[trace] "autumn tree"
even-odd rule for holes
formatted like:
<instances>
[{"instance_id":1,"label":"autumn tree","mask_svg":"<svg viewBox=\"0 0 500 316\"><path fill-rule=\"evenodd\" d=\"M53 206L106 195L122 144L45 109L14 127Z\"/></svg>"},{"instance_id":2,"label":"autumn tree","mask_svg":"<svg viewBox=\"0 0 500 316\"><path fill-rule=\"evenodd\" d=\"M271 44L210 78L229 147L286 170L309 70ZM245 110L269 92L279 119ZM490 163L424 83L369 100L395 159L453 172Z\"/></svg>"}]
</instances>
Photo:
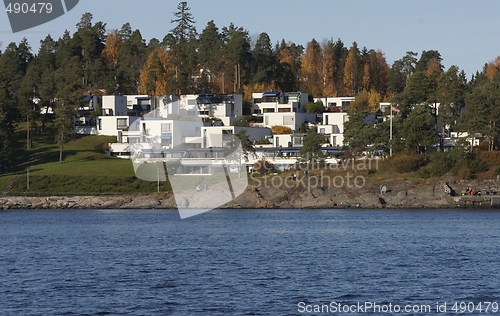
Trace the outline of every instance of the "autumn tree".
<instances>
[{"instance_id":1,"label":"autumn tree","mask_svg":"<svg viewBox=\"0 0 500 316\"><path fill-rule=\"evenodd\" d=\"M323 90L322 69L322 56L321 48L318 42L314 39L308 43L305 53L301 56L301 64L300 75L303 81L304 89L310 94L314 96L320 96Z\"/></svg>"},{"instance_id":2,"label":"autumn tree","mask_svg":"<svg viewBox=\"0 0 500 316\"><path fill-rule=\"evenodd\" d=\"M352 96L356 94L360 86L360 55L359 50L355 41L352 46L349 50L346 60L344 68L344 75L343 80L346 90L345 92L347 96Z\"/></svg>"},{"instance_id":3,"label":"autumn tree","mask_svg":"<svg viewBox=\"0 0 500 316\"><path fill-rule=\"evenodd\" d=\"M496 75L500 74L500 56L499 56L492 62L490 62L485 65L484 73L487 79L491 81Z\"/></svg>"},{"instance_id":4,"label":"autumn tree","mask_svg":"<svg viewBox=\"0 0 500 316\"><path fill-rule=\"evenodd\" d=\"M337 90L335 80L335 75L337 70L336 66L336 62L335 49L333 41L329 39L324 45L322 49L322 71L323 87L322 96L336 96Z\"/></svg>"},{"instance_id":5,"label":"autumn tree","mask_svg":"<svg viewBox=\"0 0 500 316\"><path fill-rule=\"evenodd\" d=\"M169 54L165 49L160 48L151 52L142 70L141 69L139 92L153 96L158 96L168 94L172 92L172 90L168 85L169 82L173 82L168 78L172 78L175 74Z\"/></svg>"},{"instance_id":6,"label":"autumn tree","mask_svg":"<svg viewBox=\"0 0 500 316\"><path fill-rule=\"evenodd\" d=\"M349 112L354 113L364 112L368 112L369 110L369 101L368 92L365 90L361 90L363 91L359 92L349 106Z\"/></svg>"},{"instance_id":7,"label":"autumn tree","mask_svg":"<svg viewBox=\"0 0 500 316\"><path fill-rule=\"evenodd\" d=\"M276 83L277 88L282 91L295 91L299 90L299 82L298 75L300 68L300 57L302 54L304 49L301 45L297 45L293 43L286 43L283 39L280 44L281 45L277 45L276 52L277 50L278 65Z\"/></svg>"}]
</instances>

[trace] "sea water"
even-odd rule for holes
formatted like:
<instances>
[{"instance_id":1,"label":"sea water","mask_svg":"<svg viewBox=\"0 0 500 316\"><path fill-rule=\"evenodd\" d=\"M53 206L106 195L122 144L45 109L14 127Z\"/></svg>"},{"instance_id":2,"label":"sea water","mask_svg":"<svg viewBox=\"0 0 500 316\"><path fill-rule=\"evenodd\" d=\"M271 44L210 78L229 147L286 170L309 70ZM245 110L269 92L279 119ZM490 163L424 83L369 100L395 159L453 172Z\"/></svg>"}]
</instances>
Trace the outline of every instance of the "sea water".
<instances>
[{"instance_id":1,"label":"sea water","mask_svg":"<svg viewBox=\"0 0 500 316\"><path fill-rule=\"evenodd\" d=\"M350 313L395 314L395 308L404 309L411 315L446 314L455 315L465 306L468 314L485 314L486 303L490 302L488 313L493 313L496 302L500 302L500 211L419 210L216 210L181 221L176 211L156 210L29 210L0 212L0 315L301 315Z\"/></svg>"}]
</instances>

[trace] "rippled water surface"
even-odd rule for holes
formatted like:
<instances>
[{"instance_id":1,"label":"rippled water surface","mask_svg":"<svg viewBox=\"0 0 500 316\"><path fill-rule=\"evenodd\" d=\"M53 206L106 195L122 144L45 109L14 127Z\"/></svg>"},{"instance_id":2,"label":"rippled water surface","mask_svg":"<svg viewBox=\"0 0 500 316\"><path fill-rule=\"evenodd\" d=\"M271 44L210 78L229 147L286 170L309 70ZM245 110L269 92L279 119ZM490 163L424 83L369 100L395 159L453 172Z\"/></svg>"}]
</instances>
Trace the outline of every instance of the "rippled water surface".
<instances>
[{"instance_id":1,"label":"rippled water surface","mask_svg":"<svg viewBox=\"0 0 500 316\"><path fill-rule=\"evenodd\" d=\"M299 303L311 306L331 303L352 304L369 301L381 304L434 304L438 302L469 302L500 301L500 212L490 211L284 210L227 210L213 211L182 221L176 211L113 211L105 210L83 211L41 211L0 211L0 315L300 315Z\"/></svg>"}]
</instances>

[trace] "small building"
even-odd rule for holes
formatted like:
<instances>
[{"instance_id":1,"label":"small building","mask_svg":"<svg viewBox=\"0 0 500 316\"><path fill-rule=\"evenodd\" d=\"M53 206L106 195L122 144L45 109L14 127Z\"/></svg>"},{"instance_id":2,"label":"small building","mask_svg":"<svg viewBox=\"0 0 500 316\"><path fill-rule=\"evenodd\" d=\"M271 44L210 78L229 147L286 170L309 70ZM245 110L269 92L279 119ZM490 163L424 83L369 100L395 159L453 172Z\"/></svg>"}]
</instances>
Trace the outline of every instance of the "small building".
<instances>
[{"instance_id":1,"label":"small building","mask_svg":"<svg viewBox=\"0 0 500 316\"><path fill-rule=\"evenodd\" d=\"M311 122L316 122L316 118L317 118L315 113L305 113L301 112L291 113L288 112L284 113L277 113L272 112L263 114L263 126L271 128L272 126L279 125L285 126L290 128L294 131L298 131L303 122L306 125Z\"/></svg>"},{"instance_id":2,"label":"small building","mask_svg":"<svg viewBox=\"0 0 500 316\"><path fill-rule=\"evenodd\" d=\"M254 115L262 115L266 113L295 112L305 112L305 106L308 102L308 94L301 92L266 92L262 93L252 93L252 109Z\"/></svg>"},{"instance_id":3,"label":"small building","mask_svg":"<svg viewBox=\"0 0 500 316\"><path fill-rule=\"evenodd\" d=\"M344 138L343 134L344 132L344 125L348 120L348 113L344 112L334 112L330 113L326 112L323 115L323 121L321 125L318 125L318 133L323 134L329 138L329 144L332 146L342 146Z\"/></svg>"},{"instance_id":4,"label":"small building","mask_svg":"<svg viewBox=\"0 0 500 316\"><path fill-rule=\"evenodd\" d=\"M325 107L325 111L332 112L347 112L349 108L351 102L354 101L355 97L320 97L314 99L314 102L322 102Z\"/></svg>"}]
</instances>

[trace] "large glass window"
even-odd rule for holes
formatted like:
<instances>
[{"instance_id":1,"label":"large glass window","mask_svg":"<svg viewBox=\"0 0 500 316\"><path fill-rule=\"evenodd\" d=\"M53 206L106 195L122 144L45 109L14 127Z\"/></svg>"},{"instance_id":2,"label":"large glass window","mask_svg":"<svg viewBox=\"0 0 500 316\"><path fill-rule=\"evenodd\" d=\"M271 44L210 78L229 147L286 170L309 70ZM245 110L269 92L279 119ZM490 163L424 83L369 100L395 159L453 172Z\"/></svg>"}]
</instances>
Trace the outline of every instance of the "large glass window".
<instances>
[{"instance_id":1,"label":"large glass window","mask_svg":"<svg viewBox=\"0 0 500 316\"><path fill-rule=\"evenodd\" d=\"M122 130L127 128L128 127L127 122L127 118L117 118L117 130Z\"/></svg>"}]
</instances>

